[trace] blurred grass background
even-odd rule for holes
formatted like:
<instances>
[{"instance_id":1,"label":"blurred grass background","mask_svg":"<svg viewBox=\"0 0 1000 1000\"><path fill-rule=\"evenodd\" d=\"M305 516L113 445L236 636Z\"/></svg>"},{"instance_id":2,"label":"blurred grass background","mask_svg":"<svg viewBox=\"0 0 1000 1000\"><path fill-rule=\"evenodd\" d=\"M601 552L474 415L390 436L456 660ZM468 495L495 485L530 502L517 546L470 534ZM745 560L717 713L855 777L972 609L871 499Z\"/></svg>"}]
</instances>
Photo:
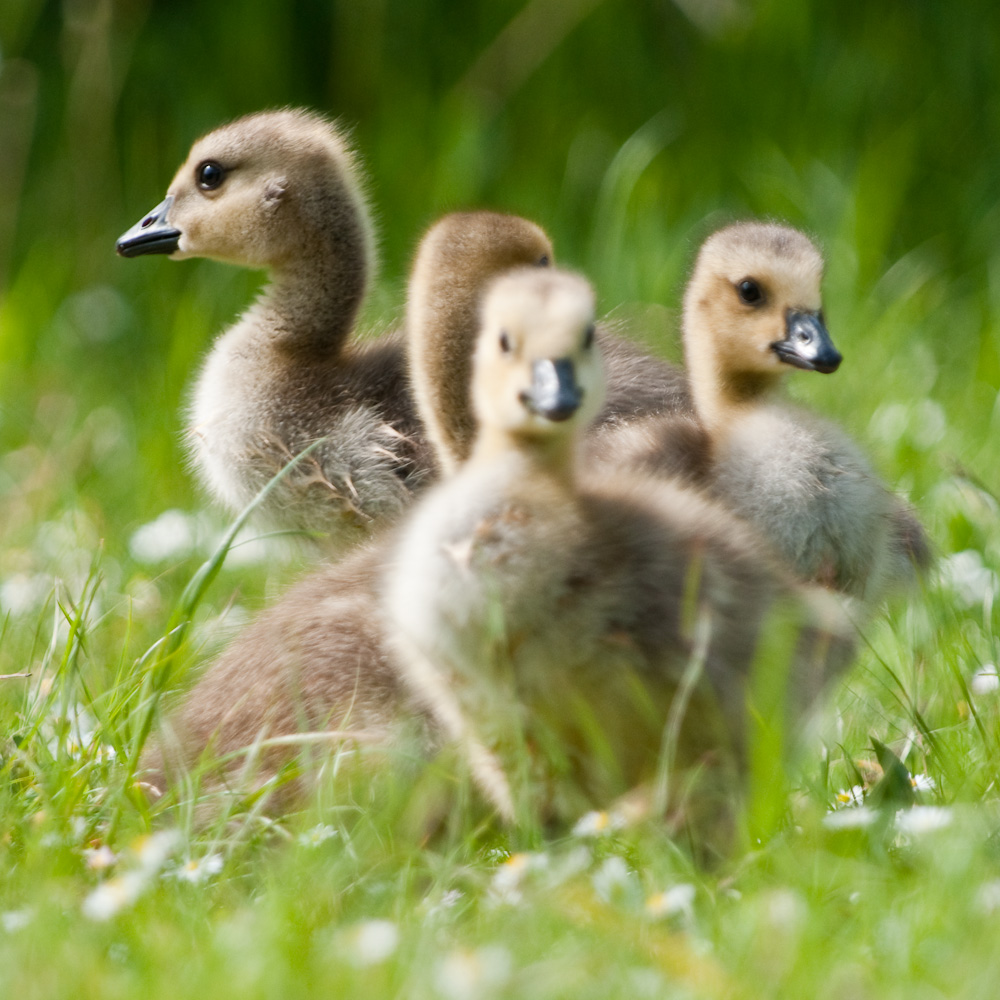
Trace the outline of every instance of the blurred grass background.
<instances>
[{"instance_id":1,"label":"blurred grass background","mask_svg":"<svg viewBox=\"0 0 1000 1000\"><path fill-rule=\"evenodd\" d=\"M955 996L949 970L966 968L965 995L992 997L995 931L978 893L997 878L995 787L1000 777L1000 705L970 696L969 678L1000 658L993 598L1000 566L998 390L1000 370L1000 8L983 0L882 4L812 0L339 0L254 0L215 6L177 0L0 0L0 673L29 670L57 681L41 701L0 680L0 719L23 749L4 758L0 791L5 869L0 911L42 913L28 947L0 934L0 955L25 947L12 996L60 996L79 969L81 996L176 995L168 951L212 940L183 982L226 992L265 964L308 994L321 983L403 996L410 963L438 940L416 903L461 885L465 900L446 921L453 942L499 938L540 973L476 995L559 996L664 995L650 979L633 981L630 963L653 963L686 996ZM603 309L630 320L636 337L675 358L679 297L695 246L714 224L744 215L774 216L809 230L829 252L826 314L846 361L836 376L795 378L792 392L841 422L867 447L884 476L912 496L942 558L966 551L965 561L870 630L871 647L840 694L827 753L810 761L812 816L721 878L693 876L661 832L645 832L615 849L640 874L611 910L596 905L578 881L538 884L532 911L509 920L486 902L489 880L460 841L437 855L400 844L390 816L368 815L371 830L320 866L305 856L240 853L255 835L193 834L190 814L179 819L200 851L226 850L226 882L198 897L164 889L135 916L135 934L73 924L96 874L81 872L80 847L97 835L116 847L149 823L106 761L47 751L40 734L79 700L99 718L95 745L120 742L132 731L137 660L156 638L221 519L197 514L206 504L183 465L181 405L210 339L246 304L262 277L210 262L124 261L114 256L114 239L158 201L195 136L245 112L287 104L311 106L350 124L367 167L380 230L381 274L364 322L375 331L399 321L410 255L422 229L444 210L483 205L532 216L552 233L559 258L594 279ZM872 732L938 780L937 802L970 804L942 851L901 853L878 838L827 841L818 823L832 789L851 783ZM282 585L295 567L236 563L208 595L195 645L212 642ZM398 964L366 973L311 945L315 932L375 913L398 921L405 937ZM683 925L695 943L644 923L641 891L678 877L699 879L697 919ZM137 529L177 507L191 542L157 558L133 545ZM425 975L412 995L454 995ZM567 929L578 935L560 958L547 952Z\"/></svg>"}]
</instances>

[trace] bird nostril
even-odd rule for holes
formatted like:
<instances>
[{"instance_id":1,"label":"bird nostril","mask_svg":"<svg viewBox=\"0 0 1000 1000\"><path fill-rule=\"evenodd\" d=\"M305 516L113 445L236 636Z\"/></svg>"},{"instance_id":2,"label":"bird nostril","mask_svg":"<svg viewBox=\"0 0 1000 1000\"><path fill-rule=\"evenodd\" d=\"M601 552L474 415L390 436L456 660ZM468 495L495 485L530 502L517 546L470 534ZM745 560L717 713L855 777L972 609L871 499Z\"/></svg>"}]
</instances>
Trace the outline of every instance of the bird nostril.
<instances>
[{"instance_id":1,"label":"bird nostril","mask_svg":"<svg viewBox=\"0 0 1000 1000\"><path fill-rule=\"evenodd\" d=\"M150 215L142 221L141 226L143 229L147 228L154 223L156 219L154 215Z\"/></svg>"}]
</instances>

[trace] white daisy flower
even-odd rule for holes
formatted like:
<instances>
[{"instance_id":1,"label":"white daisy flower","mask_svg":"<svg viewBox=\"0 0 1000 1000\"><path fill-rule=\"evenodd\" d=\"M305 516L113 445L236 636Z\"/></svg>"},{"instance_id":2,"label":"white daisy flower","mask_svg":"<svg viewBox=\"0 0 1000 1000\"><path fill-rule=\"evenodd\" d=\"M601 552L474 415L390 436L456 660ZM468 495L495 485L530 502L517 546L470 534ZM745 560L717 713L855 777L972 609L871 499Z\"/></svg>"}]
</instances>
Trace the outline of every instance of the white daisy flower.
<instances>
[{"instance_id":1,"label":"white daisy flower","mask_svg":"<svg viewBox=\"0 0 1000 1000\"><path fill-rule=\"evenodd\" d=\"M572 829L572 835L580 837L595 837L605 835L624 828L626 824L625 818L619 811L590 811L579 819Z\"/></svg>"},{"instance_id":2,"label":"white daisy flower","mask_svg":"<svg viewBox=\"0 0 1000 1000\"><path fill-rule=\"evenodd\" d=\"M972 693L980 696L993 693L1000 689L1000 678L995 664L989 663L982 666L971 678L969 686Z\"/></svg>"},{"instance_id":3,"label":"white daisy flower","mask_svg":"<svg viewBox=\"0 0 1000 1000\"><path fill-rule=\"evenodd\" d=\"M865 828L871 825L877 818L877 812L869 807L862 805L855 808L838 810L830 812L823 818L823 825L829 830L857 829Z\"/></svg>"},{"instance_id":4,"label":"white daisy flower","mask_svg":"<svg viewBox=\"0 0 1000 1000\"><path fill-rule=\"evenodd\" d=\"M117 860L117 857L111 849L106 845L101 845L95 848L84 848L83 855L87 867L92 870L99 871L105 870L113 866Z\"/></svg>"},{"instance_id":5,"label":"white daisy flower","mask_svg":"<svg viewBox=\"0 0 1000 1000\"><path fill-rule=\"evenodd\" d=\"M94 921L106 921L134 903L148 883L148 876L141 870L134 870L105 881L98 885L84 900L82 910L85 916Z\"/></svg>"},{"instance_id":6,"label":"white daisy flower","mask_svg":"<svg viewBox=\"0 0 1000 1000\"><path fill-rule=\"evenodd\" d=\"M223 869L224 861L222 854L213 853L196 860L189 859L168 874L178 879L193 884L199 884L206 881L211 877L219 873Z\"/></svg>"},{"instance_id":7,"label":"white daisy flower","mask_svg":"<svg viewBox=\"0 0 1000 1000\"><path fill-rule=\"evenodd\" d=\"M862 806L864 803L864 787L861 785L854 785L847 789L842 789L837 792L834 797L834 808Z\"/></svg>"},{"instance_id":8,"label":"white daisy flower","mask_svg":"<svg viewBox=\"0 0 1000 1000\"><path fill-rule=\"evenodd\" d=\"M338 830L327 824L317 824L309 830L299 835L297 841L301 846L310 847L315 847L338 835Z\"/></svg>"},{"instance_id":9,"label":"white daisy flower","mask_svg":"<svg viewBox=\"0 0 1000 1000\"><path fill-rule=\"evenodd\" d=\"M457 889L450 889L443 893L437 901L432 901L430 896L425 898L423 904L423 909L427 916L434 916L445 911L452 909L462 899L464 895L462 891Z\"/></svg>"},{"instance_id":10,"label":"white daisy flower","mask_svg":"<svg viewBox=\"0 0 1000 1000\"><path fill-rule=\"evenodd\" d=\"M15 617L23 616L35 612L43 606L53 589L53 578L43 574L34 574L18 573L0 583L0 614Z\"/></svg>"},{"instance_id":11,"label":"white daisy flower","mask_svg":"<svg viewBox=\"0 0 1000 1000\"><path fill-rule=\"evenodd\" d=\"M681 883L666 890L654 894L646 900L645 909L647 915L656 918L665 918L681 915L690 918L692 914L692 906L696 892L695 886L689 883Z\"/></svg>"},{"instance_id":12,"label":"white daisy flower","mask_svg":"<svg viewBox=\"0 0 1000 1000\"><path fill-rule=\"evenodd\" d=\"M605 902L610 902L627 890L634 881L635 876L622 857L615 855L605 859L597 870L590 878L596 894Z\"/></svg>"},{"instance_id":13,"label":"white daisy flower","mask_svg":"<svg viewBox=\"0 0 1000 1000\"><path fill-rule=\"evenodd\" d=\"M136 867L101 883L85 898L82 913L90 919L101 921L107 920L133 903L163 866L181 838L178 830L164 830L138 839L132 846L132 852L136 862ZM106 860L106 855L101 854L102 859Z\"/></svg>"},{"instance_id":14,"label":"white daisy flower","mask_svg":"<svg viewBox=\"0 0 1000 1000\"><path fill-rule=\"evenodd\" d=\"M145 564L152 564L185 557L195 549L205 530L196 515L191 515L177 509L170 509L162 513L153 521L143 525L132 534L129 543L130 553L136 561Z\"/></svg>"},{"instance_id":15,"label":"white daisy flower","mask_svg":"<svg viewBox=\"0 0 1000 1000\"><path fill-rule=\"evenodd\" d=\"M148 874L154 874L162 868L181 840L181 833L175 829L157 831L147 836L141 837L133 843L132 849L141 869Z\"/></svg>"},{"instance_id":16,"label":"white daisy flower","mask_svg":"<svg viewBox=\"0 0 1000 1000\"><path fill-rule=\"evenodd\" d=\"M525 877L531 871L548 867L548 857L543 854L531 852L520 852L511 855L499 865L494 874L490 888L491 898L495 902L513 905L522 901L520 887Z\"/></svg>"},{"instance_id":17,"label":"white daisy flower","mask_svg":"<svg viewBox=\"0 0 1000 1000\"><path fill-rule=\"evenodd\" d=\"M950 825L953 819L953 814L950 808L939 806L924 806L916 805L906 810L900 810L896 815L896 828L902 835L919 835L942 829Z\"/></svg>"},{"instance_id":18,"label":"white daisy flower","mask_svg":"<svg viewBox=\"0 0 1000 1000\"><path fill-rule=\"evenodd\" d=\"M26 927L31 921L34 915L34 911L30 908L22 908L24 909L0 912L0 925L6 933L12 934Z\"/></svg>"},{"instance_id":19,"label":"white daisy flower","mask_svg":"<svg viewBox=\"0 0 1000 1000\"><path fill-rule=\"evenodd\" d=\"M509 980L513 965L510 953L502 946L493 944L472 950L458 949L452 951L438 962L435 975L435 984L439 993L447 1000L482 1000L497 993Z\"/></svg>"},{"instance_id":20,"label":"white daisy flower","mask_svg":"<svg viewBox=\"0 0 1000 1000\"><path fill-rule=\"evenodd\" d=\"M553 876L558 883L563 883L590 868L593 862L593 854L590 848L583 844L578 844L562 855Z\"/></svg>"},{"instance_id":21,"label":"white daisy flower","mask_svg":"<svg viewBox=\"0 0 1000 1000\"><path fill-rule=\"evenodd\" d=\"M388 959L397 949L400 936L398 926L391 921L383 919L371 919L360 922L347 933L351 956L355 964L364 967L380 964Z\"/></svg>"},{"instance_id":22,"label":"white daisy flower","mask_svg":"<svg viewBox=\"0 0 1000 1000\"><path fill-rule=\"evenodd\" d=\"M997 574L985 567L981 554L974 550L967 550L950 555L939 562L938 570L941 581L955 592L956 596L969 608L982 603L985 599L996 594L998 587Z\"/></svg>"},{"instance_id":23,"label":"white daisy flower","mask_svg":"<svg viewBox=\"0 0 1000 1000\"><path fill-rule=\"evenodd\" d=\"M766 910L766 916L772 927L784 930L790 930L801 925L806 915L807 907L800 895L790 888L778 888L771 891L765 896Z\"/></svg>"},{"instance_id":24,"label":"white daisy flower","mask_svg":"<svg viewBox=\"0 0 1000 1000\"><path fill-rule=\"evenodd\" d=\"M910 782L913 789L918 792L929 792L935 790L937 786L934 778L926 774L910 774Z\"/></svg>"}]
</instances>

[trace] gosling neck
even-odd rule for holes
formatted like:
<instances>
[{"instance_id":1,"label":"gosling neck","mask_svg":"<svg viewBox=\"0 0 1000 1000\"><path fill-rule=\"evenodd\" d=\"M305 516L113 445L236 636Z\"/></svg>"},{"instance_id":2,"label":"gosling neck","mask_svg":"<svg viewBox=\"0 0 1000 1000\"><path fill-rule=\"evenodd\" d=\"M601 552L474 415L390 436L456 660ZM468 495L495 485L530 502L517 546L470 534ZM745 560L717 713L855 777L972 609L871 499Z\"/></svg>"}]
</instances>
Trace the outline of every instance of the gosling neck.
<instances>
[{"instance_id":1,"label":"gosling neck","mask_svg":"<svg viewBox=\"0 0 1000 1000\"><path fill-rule=\"evenodd\" d=\"M371 248L367 230L361 218L345 219L342 212L334 224L323 225L312 240L305 239L295 258L272 266L269 283L254 307L255 313L264 320L272 343L279 350L293 354L303 353L313 358L325 358L339 354L354 327L369 283Z\"/></svg>"},{"instance_id":2,"label":"gosling neck","mask_svg":"<svg viewBox=\"0 0 1000 1000\"><path fill-rule=\"evenodd\" d=\"M757 371L736 368L726 362L714 349L700 342L697 349L692 349L692 339L687 337L687 366L693 403L698 418L713 438L721 436L743 416L762 404L777 391L781 381L782 373Z\"/></svg>"},{"instance_id":3,"label":"gosling neck","mask_svg":"<svg viewBox=\"0 0 1000 1000\"><path fill-rule=\"evenodd\" d=\"M575 460L577 441L562 434L536 435L526 435L491 427L483 427L477 436L466 466L472 467L490 464L515 454L526 469L525 475L531 479L542 478L556 482L569 490L575 481Z\"/></svg>"},{"instance_id":4,"label":"gosling neck","mask_svg":"<svg viewBox=\"0 0 1000 1000\"><path fill-rule=\"evenodd\" d=\"M477 423L471 403L472 358L479 326L477 310L480 281L452 275L447 284L432 274L423 274L418 267L410 284L407 317L407 345L410 369L418 411L444 471L450 473L471 456L477 435Z\"/></svg>"}]
</instances>

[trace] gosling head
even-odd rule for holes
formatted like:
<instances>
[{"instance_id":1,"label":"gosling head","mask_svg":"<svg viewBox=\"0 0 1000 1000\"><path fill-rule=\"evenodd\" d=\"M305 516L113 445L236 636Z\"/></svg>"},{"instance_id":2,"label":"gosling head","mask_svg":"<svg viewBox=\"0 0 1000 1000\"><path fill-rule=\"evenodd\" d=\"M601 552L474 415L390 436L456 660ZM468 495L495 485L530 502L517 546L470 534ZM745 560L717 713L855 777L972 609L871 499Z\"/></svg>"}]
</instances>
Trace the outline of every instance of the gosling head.
<instances>
[{"instance_id":1,"label":"gosling head","mask_svg":"<svg viewBox=\"0 0 1000 1000\"><path fill-rule=\"evenodd\" d=\"M749 222L729 226L711 235L701 247L684 299L684 341L692 372L709 357L716 377L733 384L745 378L777 376L791 367L825 373L836 371L842 359L827 331L822 314L821 283L824 265L822 256L811 240L799 231L777 224Z\"/></svg>"},{"instance_id":2,"label":"gosling head","mask_svg":"<svg viewBox=\"0 0 1000 1000\"><path fill-rule=\"evenodd\" d=\"M522 266L547 266L553 261L553 249L549 238L539 226L521 217L485 211L451 213L438 220L423 237L415 259L411 281L411 299L415 297L422 307L426 299L429 306L438 308L438 297L464 298L475 308L484 284L504 272Z\"/></svg>"},{"instance_id":3,"label":"gosling head","mask_svg":"<svg viewBox=\"0 0 1000 1000\"><path fill-rule=\"evenodd\" d=\"M554 270L517 269L493 282L483 300L481 330L475 355L472 389L474 408L482 430L530 440L556 440L569 437L595 417L603 401L603 372L594 334L594 295L587 281L575 275Z\"/></svg>"},{"instance_id":4,"label":"gosling head","mask_svg":"<svg viewBox=\"0 0 1000 1000\"><path fill-rule=\"evenodd\" d=\"M220 127L197 140L169 187L165 200L117 240L116 251L124 257L165 253L173 258L206 257L256 268L278 268L337 238L336 228L368 230L366 209L357 179L357 167L347 143L329 122L310 112L290 109L253 114Z\"/></svg>"}]
</instances>

